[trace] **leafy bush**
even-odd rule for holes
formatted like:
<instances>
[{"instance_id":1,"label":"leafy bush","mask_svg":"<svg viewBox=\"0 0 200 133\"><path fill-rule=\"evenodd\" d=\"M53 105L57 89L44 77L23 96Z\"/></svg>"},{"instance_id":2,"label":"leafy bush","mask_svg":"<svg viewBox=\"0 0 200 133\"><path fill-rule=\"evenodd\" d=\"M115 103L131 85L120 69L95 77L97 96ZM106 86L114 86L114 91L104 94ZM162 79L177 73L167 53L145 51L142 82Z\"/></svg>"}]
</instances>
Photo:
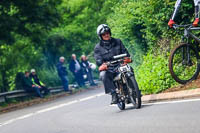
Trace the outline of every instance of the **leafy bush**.
<instances>
[{"instance_id":1,"label":"leafy bush","mask_svg":"<svg viewBox=\"0 0 200 133\"><path fill-rule=\"evenodd\" d=\"M19 72L16 74L15 81L15 89L23 89L23 85L22 82L23 84L24 73L23 72Z\"/></svg>"},{"instance_id":2,"label":"leafy bush","mask_svg":"<svg viewBox=\"0 0 200 133\"><path fill-rule=\"evenodd\" d=\"M57 71L55 67L52 68L48 69L46 69L44 68L38 71L37 73L39 77L39 78L43 83L49 87L58 86L62 86L62 83L57 73Z\"/></svg>"},{"instance_id":3,"label":"leafy bush","mask_svg":"<svg viewBox=\"0 0 200 133\"><path fill-rule=\"evenodd\" d=\"M158 93L166 89L171 87L176 84L176 83L171 76L170 72L169 74L168 64L168 60L165 56L161 55L156 55L156 56L150 53L148 53L146 57L145 55L144 58L142 65L141 65L135 70L136 74L136 78L140 88L144 94L149 94Z\"/></svg>"}]
</instances>

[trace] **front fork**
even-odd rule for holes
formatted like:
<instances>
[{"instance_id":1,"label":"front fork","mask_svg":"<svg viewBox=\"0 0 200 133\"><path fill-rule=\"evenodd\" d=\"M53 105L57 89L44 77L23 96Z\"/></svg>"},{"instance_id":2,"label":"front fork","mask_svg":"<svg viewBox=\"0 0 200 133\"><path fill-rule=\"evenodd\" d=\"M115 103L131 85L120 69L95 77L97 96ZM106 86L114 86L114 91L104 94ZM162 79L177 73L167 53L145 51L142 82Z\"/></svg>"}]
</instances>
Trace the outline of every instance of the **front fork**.
<instances>
[{"instance_id":1,"label":"front fork","mask_svg":"<svg viewBox=\"0 0 200 133\"><path fill-rule=\"evenodd\" d=\"M185 47L187 48L183 48L182 51L182 63L183 65L192 66L193 65L190 56L191 58L190 48L189 39L187 34L185 30L184 36L182 38L182 43L185 42L186 42L187 46ZM186 38L186 41L185 40Z\"/></svg>"}]
</instances>

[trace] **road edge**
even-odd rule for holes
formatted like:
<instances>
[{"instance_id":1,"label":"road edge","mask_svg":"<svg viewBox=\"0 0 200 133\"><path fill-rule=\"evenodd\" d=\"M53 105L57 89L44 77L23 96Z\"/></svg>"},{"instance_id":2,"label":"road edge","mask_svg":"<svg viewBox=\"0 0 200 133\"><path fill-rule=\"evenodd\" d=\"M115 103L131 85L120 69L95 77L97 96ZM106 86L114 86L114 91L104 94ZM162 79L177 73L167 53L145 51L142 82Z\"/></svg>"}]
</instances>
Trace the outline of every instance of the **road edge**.
<instances>
[{"instance_id":1,"label":"road edge","mask_svg":"<svg viewBox=\"0 0 200 133\"><path fill-rule=\"evenodd\" d=\"M169 100L179 99L183 99L195 97L199 97L200 95L200 88L195 89L187 90L179 91L171 92L163 93L148 95L146 95L142 97L142 101L145 102L149 103L150 102L162 101Z\"/></svg>"}]
</instances>

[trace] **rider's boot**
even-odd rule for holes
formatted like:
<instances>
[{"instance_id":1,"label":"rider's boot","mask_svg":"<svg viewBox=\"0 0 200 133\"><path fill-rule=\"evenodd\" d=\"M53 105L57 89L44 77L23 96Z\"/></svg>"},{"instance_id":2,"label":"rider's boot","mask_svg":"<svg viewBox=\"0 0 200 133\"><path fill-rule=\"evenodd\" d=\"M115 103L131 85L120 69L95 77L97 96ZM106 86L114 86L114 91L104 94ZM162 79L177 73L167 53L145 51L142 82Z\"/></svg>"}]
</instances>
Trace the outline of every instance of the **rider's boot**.
<instances>
[{"instance_id":1,"label":"rider's boot","mask_svg":"<svg viewBox=\"0 0 200 133\"><path fill-rule=\"evenodd\" d=\"M117 96L116 92L114 92L110 95L112 95L112 99L111 104L117 104Z\"/></svg>"}]
</instances>

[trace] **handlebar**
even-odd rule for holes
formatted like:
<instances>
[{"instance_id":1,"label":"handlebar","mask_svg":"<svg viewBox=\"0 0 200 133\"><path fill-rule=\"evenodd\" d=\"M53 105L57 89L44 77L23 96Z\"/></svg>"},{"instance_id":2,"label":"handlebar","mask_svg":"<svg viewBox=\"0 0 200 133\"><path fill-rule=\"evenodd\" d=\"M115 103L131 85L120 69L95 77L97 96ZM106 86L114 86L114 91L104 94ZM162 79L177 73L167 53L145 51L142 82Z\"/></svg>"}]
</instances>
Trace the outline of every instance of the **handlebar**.
<instances>
[{"instance_id":1,"label":"handlebar","mask_svg":"<svg viewBox=\"0 0 200 133\"><path fill-rule=\"evenodd\" d=\"M127 57L127 54L121 54L119 55L113 56L113 59L115 60L111 61L105 63L109 66L111 66L113 64L115 64L119 62L123 62L125 57Z\"/></svg>"},{"instance_id":2,"label":"handlebar","mask_svg":"<svg viewBox=\"0 0 200 133\"><path fill-rule=\"evenodd\" d=\"M180 28L192 28L193 27L192 24L188 24L184 25L173 24L173 28L175 29Z\"/></svg>"},{"instance_id":3,"label":"handlebar","mask_svg":"<svg viewBox=\"0 0 200 133\"><path fill-rule=\"evenodd\" d=\"M122 58L127 56L127 54L121 54L119 55L113 56L113 59L117 59Z\"/></svg>"}]
</instances>

